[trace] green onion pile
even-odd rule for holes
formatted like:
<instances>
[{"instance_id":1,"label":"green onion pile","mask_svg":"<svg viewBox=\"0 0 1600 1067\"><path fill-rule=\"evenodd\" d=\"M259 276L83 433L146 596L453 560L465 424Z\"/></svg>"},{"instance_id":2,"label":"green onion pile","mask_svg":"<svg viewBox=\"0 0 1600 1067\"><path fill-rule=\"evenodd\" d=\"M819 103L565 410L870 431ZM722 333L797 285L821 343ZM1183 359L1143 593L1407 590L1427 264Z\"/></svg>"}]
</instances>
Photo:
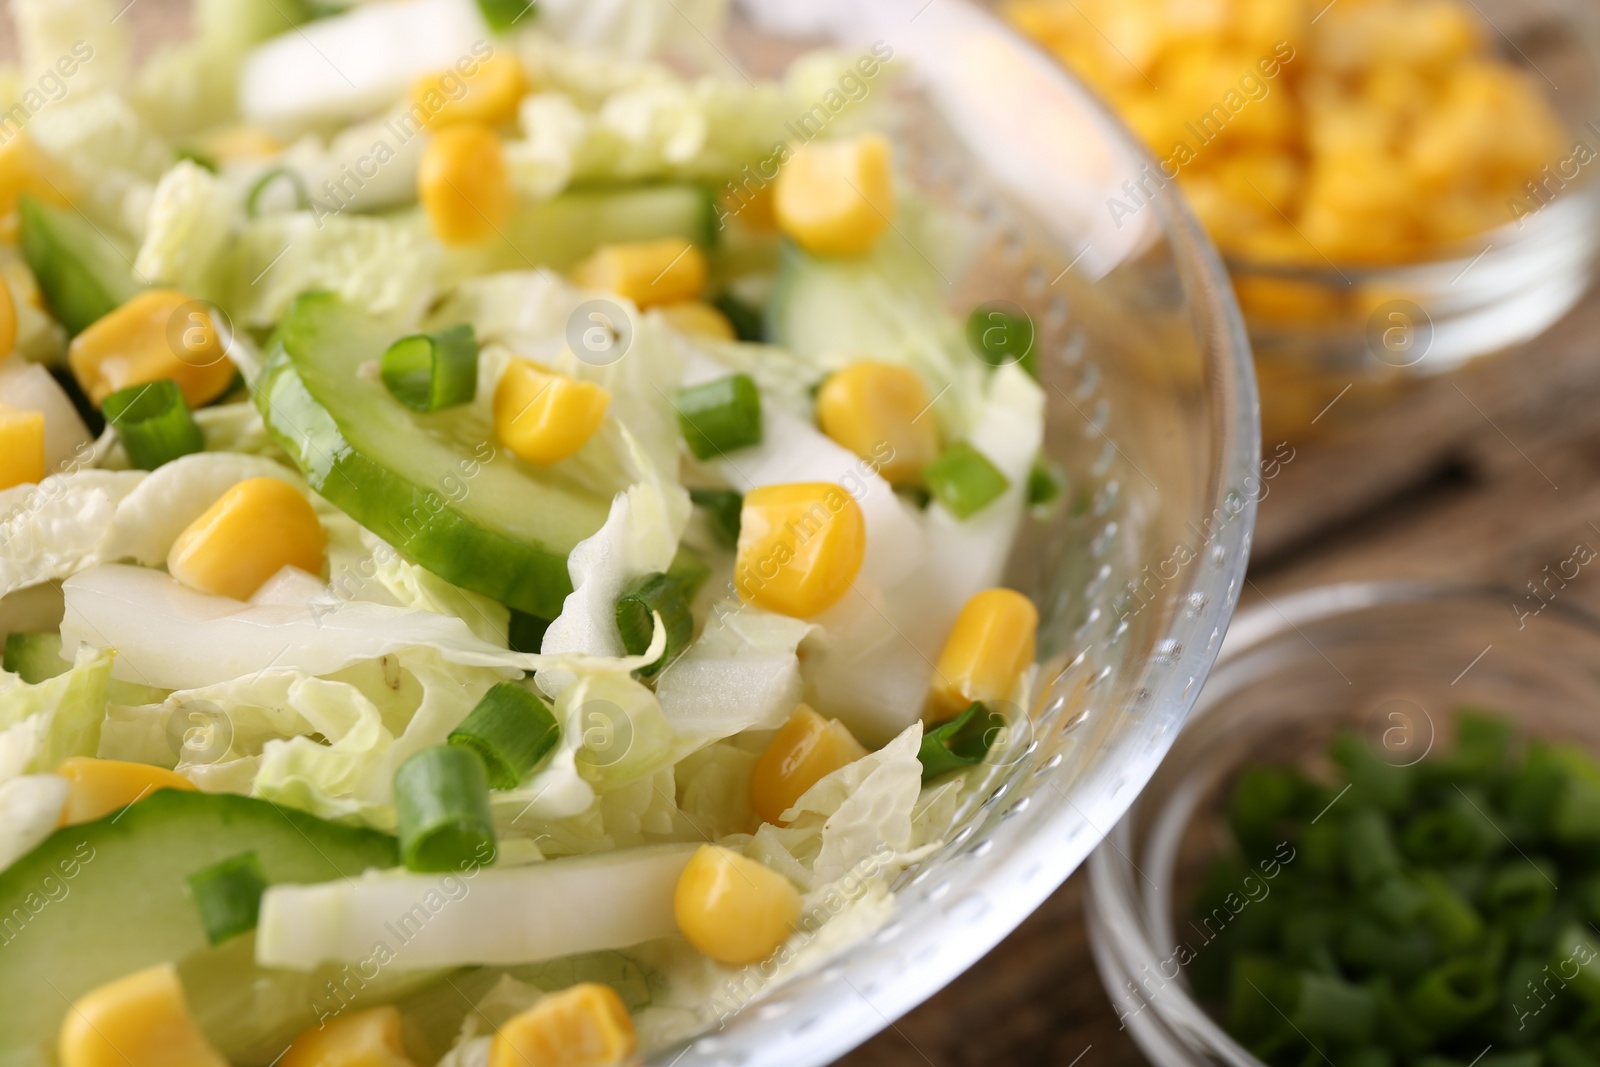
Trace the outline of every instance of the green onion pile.
<instances>
[{"instance_id":1,"label":"green onion pile","mask_svg":"<svg viewBox=\"0 0 1600 1067\"><path fill-rule=\"evenodd\" d=\"M1519 746L1508 723L1491 715L1461 713L1454 752L1395 767L1353 734L1339 735L1329 750L1336 772L1329 781L1288 767L1255 766L1239 774L1226 809L1238 851L1214 862L1179 933L1181 944L1161 974L1140 976L1140 983L1155 988L1185 971L1196 994L1215 1007L1232 1036L1264 1061L1285 1067L1600 1067L1600 763L1574 746L1535 742Z\"/></svg>"}]
</instances>

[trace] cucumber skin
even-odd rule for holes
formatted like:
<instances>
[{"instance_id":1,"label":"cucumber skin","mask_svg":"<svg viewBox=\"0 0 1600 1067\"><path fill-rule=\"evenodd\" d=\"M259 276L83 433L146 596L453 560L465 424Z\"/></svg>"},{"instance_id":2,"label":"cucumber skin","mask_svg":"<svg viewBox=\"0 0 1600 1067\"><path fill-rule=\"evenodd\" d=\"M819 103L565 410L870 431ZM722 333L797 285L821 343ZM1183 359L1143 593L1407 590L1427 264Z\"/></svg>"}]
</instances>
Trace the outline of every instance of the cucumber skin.
<instances>
[{"instance_id":1,"label":"cucumber skin","mask_svg":"<svg viewBox=\"0 0 1600 1067\"><path fill-rule=\"evenodd\" d=\"M190 873L246 851L256 851L269 884L320 882L398 864L396 842L386 834L333 824L308 814L244 796L164 790L101 820L60 829L0 875L0 1063L49 1062L38 1053L52 1044L70 1002L103 983L163 962L175 962L208 948L204 930L184 882ZM261 979L262 971L240 973L240 984ZM227 993L216 989L190 992L201 997Z\"/></svg>"},{"instance_id":2,"label":"cucumber skin","mask_svg":"<svg viewBox=\"0 0 1600 1067\"><path fill-rule=\"evenodd\" d=\"M52 207L24 194L19 200L20 244L26 262L36 278L45 303L70 336L74 336L137 293L140 289L126 264L132 263L132 254L111 244L109 239L67 209ZM122 266L114 259L119 253L124 257Z\"/></svg>"},{"instance_id":3,"label":"cucumber skin","mask_svg":"<svg viewBox=\"0 0 1600 1067\"><path fill-rule=\"evenodd\" d=\"M314 338L300 336L296 327L302 318L314 321L322 311L339 308L339 297L328 293L308 293L296 298L275 334L272 349L253 394L271 436L296 462L312 488L413 561L460 587L484 594L512 608L546 619L556 618L572 589L565 553L515 539L474 522L439 493L416 484L358 451L306 384L289 349L312 345Z\"/></svg>"}]
</instances>

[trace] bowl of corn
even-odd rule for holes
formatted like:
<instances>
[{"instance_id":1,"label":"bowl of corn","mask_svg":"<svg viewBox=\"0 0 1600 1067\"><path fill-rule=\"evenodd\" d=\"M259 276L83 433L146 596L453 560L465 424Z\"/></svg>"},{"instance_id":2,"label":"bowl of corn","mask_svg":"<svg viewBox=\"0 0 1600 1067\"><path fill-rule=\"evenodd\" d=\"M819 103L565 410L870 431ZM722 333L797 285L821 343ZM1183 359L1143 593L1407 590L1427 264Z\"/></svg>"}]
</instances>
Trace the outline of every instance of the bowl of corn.
<instances>
[{"instance_id":1,"label":"bowl of corn","mask_svg":"<svg viewBox=\"0 0 1600 1067\"><path fill-rule=\"evenodd\" d=\"M1229 0L1200 4L1012 0L999 6L1007 19L1095 87L1156 156L1102 207L1114 225L1142 212L1154 189L1179 187L1224 255L1250 330L1263 398L1264 435L1270 440L1303 435L1401 393L1407 382L1531 340L1565 314L1587 288L1594 259L1596 195L1591 167L1600 145L1593 123L1600 87L1593 11L1578 3L1477 4L1466 0Z\"/></svg>"}]
</instances>

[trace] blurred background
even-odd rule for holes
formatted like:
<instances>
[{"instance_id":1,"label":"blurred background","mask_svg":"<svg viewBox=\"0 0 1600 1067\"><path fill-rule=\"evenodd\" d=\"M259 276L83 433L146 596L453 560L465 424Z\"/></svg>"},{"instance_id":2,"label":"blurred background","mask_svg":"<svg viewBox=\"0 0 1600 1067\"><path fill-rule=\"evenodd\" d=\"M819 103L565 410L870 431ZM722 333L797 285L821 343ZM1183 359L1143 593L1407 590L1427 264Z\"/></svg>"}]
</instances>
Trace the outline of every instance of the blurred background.
<instances>
[{"instance_id":1,"label":"blurred background","mask_svg":"<svg viewBox=\"0 0 1600 1067\"><path fill-rule=\"evenodd\" d=\"M990 5L1017 30L1092 86L1151 150L1151 167L1105 206L1112 223L1139 212L1154 189L1176 182L1227 264L1249 327L1262 394L1263 458L1258 529L1242 609L1271 606L1295 590L1337 581L1387 579L1475 580L1600 608L1600 582L1584 572L1551 585L1547 576L1576 554L1600 554L1600 299L1592 292L1600 194L1600 46L1595 0L1014 0ZM989 956L938 995L840 1062L852 1065L1052 1064L1103 1067L1144 1062L1103 991L1089 951L1082 913L1082 870ZM146 43L183 30L186 0L139 0L135 29Z\"/></svg>"}]
</instances>

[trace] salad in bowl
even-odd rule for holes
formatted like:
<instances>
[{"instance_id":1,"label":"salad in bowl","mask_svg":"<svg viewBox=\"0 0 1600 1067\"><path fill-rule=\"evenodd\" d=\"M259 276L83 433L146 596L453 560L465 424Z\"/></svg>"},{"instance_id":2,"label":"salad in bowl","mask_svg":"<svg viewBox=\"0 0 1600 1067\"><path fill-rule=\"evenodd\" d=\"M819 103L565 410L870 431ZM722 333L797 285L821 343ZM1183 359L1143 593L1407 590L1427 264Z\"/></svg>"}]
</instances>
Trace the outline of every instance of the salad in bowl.
<instances>
[{"instance_id":1,"label":"salad in bowl","mask_svg":"<svg viewBox=\"0 0 1600 1067\"><path fill-rule=\"evenodd\" d=\"M658 5L380 0L339 8L278 0L200 0L196 36L131 69L115 6L92 0L15 0L21 61L0 86L19 101L0 126L0 778L0 1063L89 1067L223 1064L601 1065L668 1048L743 1005L748 990L797 973L888 920L894 878L949 834L970 768L1017 758L1034 698L1037 609L1002 576L1023 517L1062 505L1063 476L1041 459L1045 408L1027 317L984 305L965 320L948 310L943 271L966 255L972 235L897 176L895 147L879 125L896 69L892 45L800 55L782 80L754 83L729 70L702 30L720 5L668 19Z\"/></svg>"}]
</instances>

